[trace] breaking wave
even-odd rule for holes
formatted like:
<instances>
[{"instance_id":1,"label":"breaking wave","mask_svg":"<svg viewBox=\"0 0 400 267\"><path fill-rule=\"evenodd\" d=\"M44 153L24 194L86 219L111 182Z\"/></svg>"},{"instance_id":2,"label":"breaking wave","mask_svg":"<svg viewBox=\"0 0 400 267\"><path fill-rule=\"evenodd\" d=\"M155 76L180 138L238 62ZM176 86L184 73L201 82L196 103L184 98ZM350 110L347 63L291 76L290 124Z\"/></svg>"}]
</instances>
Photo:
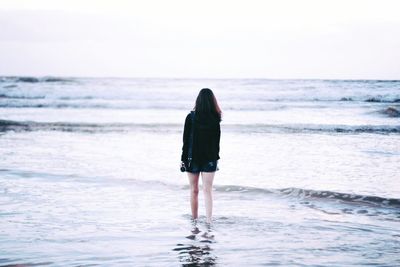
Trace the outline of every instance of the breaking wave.
<instances>
[{"instance_id":1,"label":"breaking wave","mask_svg":"<svg viewBox=\"0 0 400 267\"><path fill-rule=\"evenodd\" d=\"M302 199L315 199L335 201L353 204L370 205L384 207L400 208L400 199L396 198L390 198L375 196L357 194L347 193L341 193L332 191L304 189L291 187L292 188L274 189L268 189L253 187L230 185L223 185L221 186L215 186L216 191L223 192L234 192L254 194L277 194L283 196L287 196Z\"/></svg>"}]
</instances>

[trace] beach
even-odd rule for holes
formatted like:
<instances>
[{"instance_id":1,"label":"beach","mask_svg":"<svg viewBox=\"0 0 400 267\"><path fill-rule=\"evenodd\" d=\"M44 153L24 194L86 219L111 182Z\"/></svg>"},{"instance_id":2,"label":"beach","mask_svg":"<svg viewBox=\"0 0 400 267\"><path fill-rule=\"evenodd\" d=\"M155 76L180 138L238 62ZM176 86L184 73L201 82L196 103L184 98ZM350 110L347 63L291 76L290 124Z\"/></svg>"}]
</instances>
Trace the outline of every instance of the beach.
<instances>
[{"instance_id":1,"label":"beach","mask_svg":"<svg viewBox=\"0 0 400 267\"><path fill-rule=\"evenodd\" d=\"M400 266L400 118L396 112L400 110L400 81L366 80L202 79L120 78L29 77L0 77L0 266L33 265L68 266L212 266L366 266ZM195 225L191 220L188 179L179 169L184 119L193 106L198 92L203 87L212 88L222 109L221 135L219 169L214 178L214 198L213 223L209 227L205 222L204 198L199 192L199 221Z\"/></svg>"}]
</instances>

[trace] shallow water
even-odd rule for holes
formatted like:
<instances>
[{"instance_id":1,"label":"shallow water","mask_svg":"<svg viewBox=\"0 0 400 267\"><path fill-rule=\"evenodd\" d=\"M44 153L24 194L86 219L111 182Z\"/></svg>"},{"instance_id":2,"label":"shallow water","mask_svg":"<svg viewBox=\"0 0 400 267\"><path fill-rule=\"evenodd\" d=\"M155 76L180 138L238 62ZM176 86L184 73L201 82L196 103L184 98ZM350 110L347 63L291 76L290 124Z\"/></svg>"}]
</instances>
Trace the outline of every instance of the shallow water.
<instances>
[{"instance_id":1,"label":"shallow water","mask_svg":"<svg viewBox=\"0 0 400 267\"><path fill-rule=\"evenodd\" d=\"M14 265L85 266L95 265L112 266L194 266L199 265L244 266L278 265L289 266L396 266L400 265L400 142L399 119L380 112L389 106L397 106L400 82L364 81L214 80L74 79L52 82L19 82L14 78L2 78L0 86L0 194L0 266ZM221 157L214 184L214 223L210 226L205 223L203 197L200 193L199 222L191 222L187 178L179 169L183 123L198 91L205 84L214 90L224 111L224 119L221 125ZM344 102L343 97L353 98Z\"/></svg>"}]
</instances>

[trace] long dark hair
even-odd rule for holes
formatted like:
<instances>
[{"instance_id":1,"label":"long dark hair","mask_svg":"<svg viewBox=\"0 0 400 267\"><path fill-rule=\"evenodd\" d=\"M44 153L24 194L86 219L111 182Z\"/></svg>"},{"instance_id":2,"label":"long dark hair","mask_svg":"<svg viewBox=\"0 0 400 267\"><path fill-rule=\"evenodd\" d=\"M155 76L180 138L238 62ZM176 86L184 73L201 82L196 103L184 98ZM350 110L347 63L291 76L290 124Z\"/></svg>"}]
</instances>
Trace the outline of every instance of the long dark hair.
<instances>
[{"instance_id":1,"label":"long dark hair","mask_svg":"<svg viewBox=\"0 0 400 267\"><path fill-rule=\"evenodd\" d=\"M202 89L201 89L197 97L194 109L197 114L211 114L217 117L220 122L222 117L222 112L219 106L215 96L212 90L208 88L204 88Z\"/></svg>"}]
</instances>

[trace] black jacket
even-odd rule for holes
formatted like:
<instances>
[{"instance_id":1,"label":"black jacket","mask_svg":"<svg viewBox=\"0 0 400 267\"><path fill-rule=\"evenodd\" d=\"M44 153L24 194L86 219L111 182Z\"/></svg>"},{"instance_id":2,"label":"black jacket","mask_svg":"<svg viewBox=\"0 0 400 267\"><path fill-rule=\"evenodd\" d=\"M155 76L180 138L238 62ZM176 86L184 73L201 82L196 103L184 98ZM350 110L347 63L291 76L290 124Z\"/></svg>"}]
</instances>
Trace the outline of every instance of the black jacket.
<instances>
[{"instance_id":1,"label":"black jacket","mask_svg":"<svg viewBox=\"0 0 400 267\"><path fill-rule=\"evenodd\" d=\"M217 116L210 114L197 114L196 112L195 117L193 137L192 160L198 164L202 164L209 161L214 161L220 159L219 155L220 143L220 120ZM188 154L188 149L190 134L192 126L192 122L191 113L186 116L183 135L183 145L182 150L181 161L187 162Z\"/></svg>"}]
</instances>

